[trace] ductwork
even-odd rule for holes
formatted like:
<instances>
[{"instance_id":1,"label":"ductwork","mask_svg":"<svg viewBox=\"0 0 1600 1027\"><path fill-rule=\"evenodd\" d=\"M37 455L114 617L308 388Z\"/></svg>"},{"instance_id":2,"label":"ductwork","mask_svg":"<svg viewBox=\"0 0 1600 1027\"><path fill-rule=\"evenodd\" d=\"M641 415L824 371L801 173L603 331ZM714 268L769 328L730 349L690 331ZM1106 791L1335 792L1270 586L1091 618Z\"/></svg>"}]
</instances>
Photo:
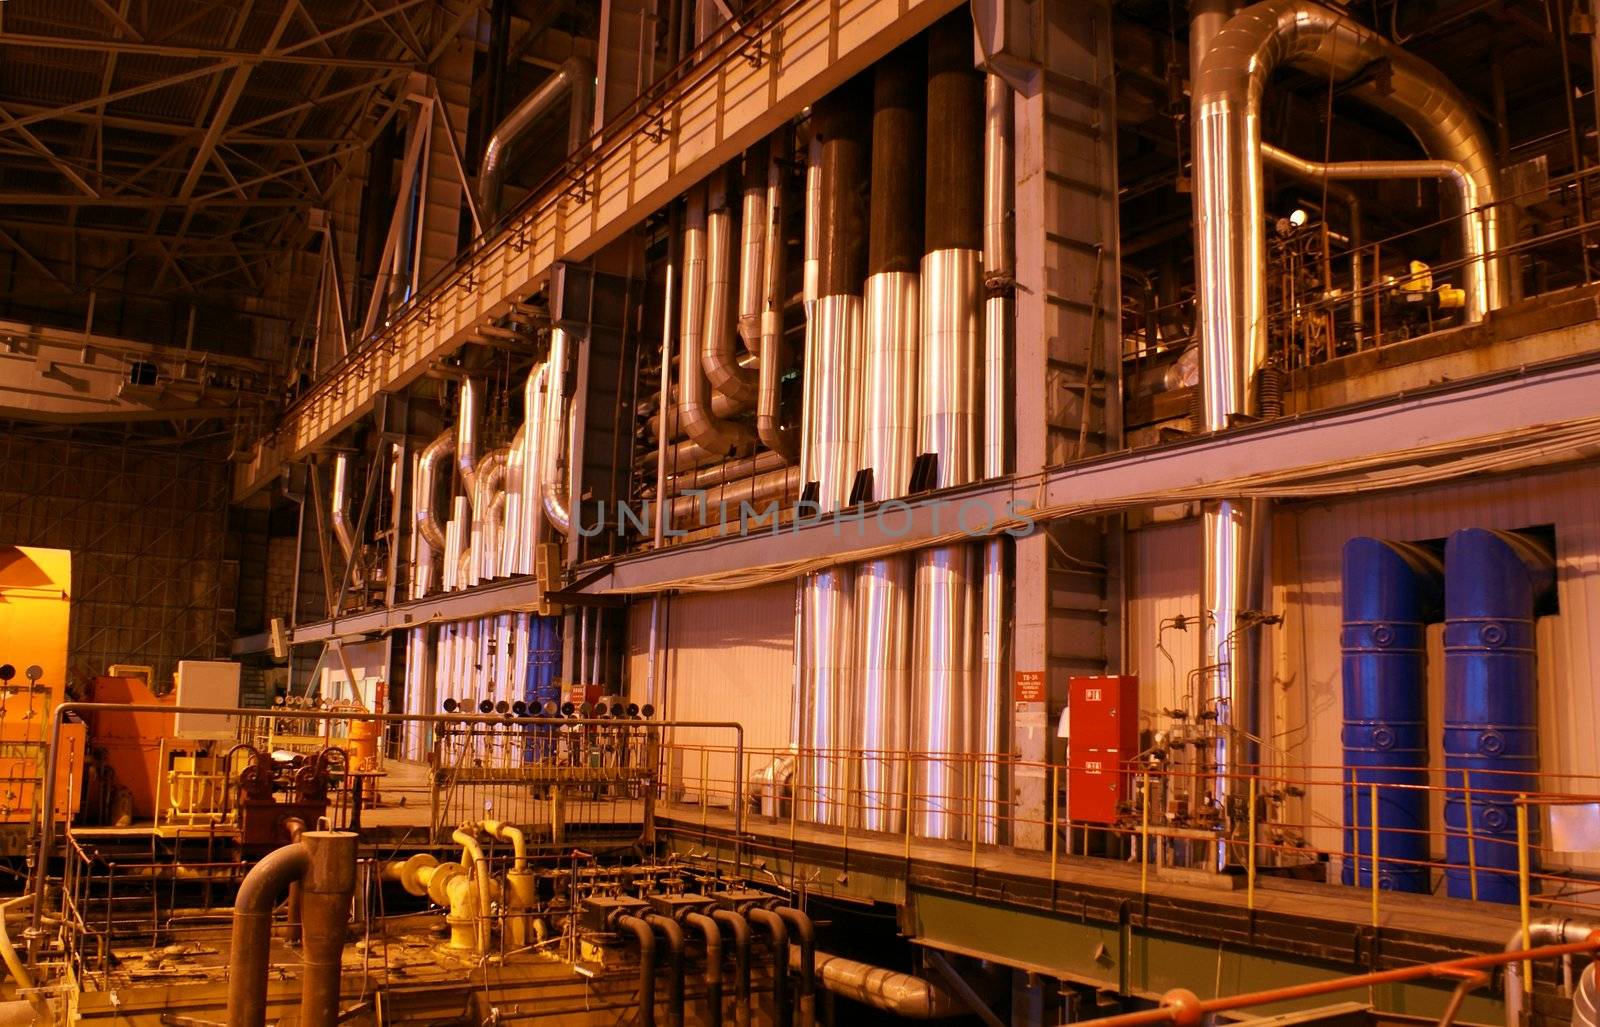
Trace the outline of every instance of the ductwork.
<instances>
[{"instance_id":1,"label":"ductwork","mask_svg":"<svg viewBox=\"0 0 1600 1027\"><path fill-rule=\"evenodd\" d=\"M456 462L463 486L462 493L467 496L470 502L475 502L477 476L479 423L481 414L483 383L476 378L468 377L461 380L458 398L457 434L455 452Z\"/></svg>"},{"instance_id":2,"label":"ductwork","mask_svg":"<svg viewBox=\"0 0 1600 1027\"><path fill-rule=\"evenodd\" d=\"M433 440L422 452L417 469L417 488L414 494L414 517L417 529L432 551L439 554L446 549L445 533L434 513L434 500L437 487L437 473L442 464L453 456L456 444L454 429L448 429Z\"/></svg>"},{"instance_id":3,"label":"ductwork","mask_svg":"<svg viewBox=\"0 0 1600 1027\"><path fill-rule=\"evenodd\" d=\"M784 334L784 317L787 298L786 275L787 240L784 233L783 187L789 153L787 135L781 131L770 138L764 210L769 223L764 236L764 253L759 322L759 370L756 427L761 443L793 464L799 457L799 442L796 430L782 426L781 381L788 370L792 359Z\"/></svg>"},{"instance_id":4,"label":"ductwork","mask_svg":"<svg viewBox=\"0 0 1600 1027\"><path fill-rule=\"evenodd\" d=\"M330 520L339 546L350 572L350 582L358 589L364 587L365 580L358 554L354 531L349 515L350 497L349 479L350 471L350 454L346 452L337 452L334 457L332 473L332 488L330 500Z\"/></svg>"},{"instance_id":5,"label":"ductwork","mask_svg":"<svg viewBox=\"0 0 1600 1027\"><path fill-rule=\"evenodd\" d=\"M550 350L543 408L544 425L541 460L542 507L544 519L556 533L565 536L569 529L572 468L568 456L569 442L569 401L566 395L565 373L569 340L565 329L553 328L550 334Z\"/></svg>"},{"instance_id":6,"label":"ductwork","mask_svg":"<svg viewBox=\"0 0 1600 1027\"><path fill-rule=\"evenodd\" d=\"M971 65L971 27L962 11L929 29L925 236L921 283L921 345L918 364L918 452L935 457L934 488L949 488L975 481L979 472L979 407L981 392L984 84ZM962 543L918 552L916 556L912 648L913 751L932 755L917 764L916 782L923 801L919 813L920 834L934 839L965 836L966 773L958 757L972 750L977 719L973 710L979 647L979 570L976 547Z\"/></svg>"},{"instance_id":7,"label":"ductwork","mask_svg":"<svg viewBox=\"0 0 1600 1027\"><path fill-rule=\"evenodd\" d=\"M700 357L704 373L714 392L725 395L747 409L756 402L756 372L739 364L735 328L740 322L734 307L736 299L742 302L745 292L759 294L759 285L749 285L750 280L760 282L761 266L759 262L740 268L738 296L734 296L734 198L729 187L729 170L725 166L712 175L709 183L706 237L706 278L703 346Z\"/></svg>"},{"instance_id":8,"label":"ductwork","mask_svg":"<svg viewBox=\"0 0 1600 1027\"><path fill-rule=\"evenodd\" d=\"M987 480L1003 476L1007 471L1011 392L1010 341L1013 319L1014 255L1012 214L1013 164L1011 142L1013 105L1011 88L1001 75L990 73L985 84L984 207L983 264L985 273L984 340L984 397L981 471ZM1011 574L1009 570L1007 535L998 535L982 543L980 672L974 744L980 761L975 771L978 840L991 845L1002 841L1009 782L1001 754L1011 750L1009 644Z\"/></svg>"},{"instance_id":9,"label":"ductwork","mask_svg":"<svg viewBox=\"0 0 1600 1027\"><path fill-rule=\"evenodd\" d=\"M688 438L707 452L725 457L752 443L754 434L740 424L717 417L710 406L710 388L701 362L706 329L708 281L706 191L697 187L688 194L682 240L682 262L681 327L678 365L680 377L678 388L679 422Z\"/></svg>"},{"instance_id":10,"label":"ductwork","mask_svg":"<svg viewBox=\"0 0 1600 1027\"><path fill-rule=\"evenodd\" d=\"M922 252L924 97L921 48L907 44L878 64L874 73L871 205L865 307L861 464L872 472L872 499L882 501L905 496L917 450L917 365L919 345L919 266ZM908 553L862 563L857 569L855 634L859 644L860 699L857 744L863 752L861 779L862 826L868 830L903 831L905 767L902 754L910 747L910 698L912 562Z\"/></svg>"},{"instance_id":11,"label":"ductwork","mask_svg":"<svg viewBox=\"0 0 1600 1027\"><path fill-rule=\"evenodd\" d=\"M504 180L512 169L512 151L542 116L564 97L570 97L567 151L569 155L578 152L587 140L594 107L595 68L591 60L574 55L568 59L497 125L484 152L479 175L479 209L482 226L486 231L497 221L502 211L502 193Z\"/></svg>"},{"instance_id":12,"label":"ductwork","mask_svg":"<svg viewBox=\"0 0 1600 1027\"><path fill-rule=\"evenodd\" d=\"M352 832L318 831L302 833L299 842L274 850L255 864L240 886L233 914L227 1011L229 1027L265 1027L272 910L291 881L300 881L303 942L301 965L302 986L299 1022L310 1027L333 1027L339 1019L340 962L354 889L358 835Z\"/></svg>"}]
</instances>

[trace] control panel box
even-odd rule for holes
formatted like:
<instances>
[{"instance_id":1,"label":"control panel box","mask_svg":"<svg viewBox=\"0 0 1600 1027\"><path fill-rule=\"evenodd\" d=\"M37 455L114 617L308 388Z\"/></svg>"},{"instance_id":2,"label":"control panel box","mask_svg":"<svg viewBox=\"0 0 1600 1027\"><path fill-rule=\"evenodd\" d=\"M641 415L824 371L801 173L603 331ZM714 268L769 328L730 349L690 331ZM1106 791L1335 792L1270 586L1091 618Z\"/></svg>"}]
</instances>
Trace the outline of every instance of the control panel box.
<instances>
[{"instance_id":1,"label":"control panel box","mask_svg":"<svg viewBox=\"0 0 1600 1027\"><path fill-rule=\"evenodd\" d=\"M240 705L241 664L231 661L179 661L176 673L175 704L179 707L235 708ZM234 740L237 732L237 717L224 714L199 714L177 712L174 721L174 733L177 738L187 740Z\"/></svg>"},{"instance_id":2,"label":"control panel box","mask_svg":"<svg viewBox=\"0 0 1600 1027\"><path fill-rule=\"evenodd\" d=\"M1069 681L1068 816L1075 823L1114 824L1119 804L1129 796L1129 765L1139 752L1139 678L1129 675L1071 677Z\"/></svg>"}]
</instances>

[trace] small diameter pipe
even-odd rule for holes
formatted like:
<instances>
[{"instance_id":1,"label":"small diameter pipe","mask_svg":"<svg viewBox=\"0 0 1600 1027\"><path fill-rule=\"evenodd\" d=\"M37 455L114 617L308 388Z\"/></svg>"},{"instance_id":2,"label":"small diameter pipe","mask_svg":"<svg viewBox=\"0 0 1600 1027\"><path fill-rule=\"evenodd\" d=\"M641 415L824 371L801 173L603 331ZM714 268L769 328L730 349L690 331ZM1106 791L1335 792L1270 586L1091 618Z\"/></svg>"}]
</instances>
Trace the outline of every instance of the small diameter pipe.
<instances>
[{"instance_id":1,"label":"small diameter pipe","mask_svg":"<svg viewBox=\"0 0 1600 1027\"><path fill-rule=\"evenodd\" d=\"M716 923L728 927L733 939L735 959L735 1027L750 1027L751 1022L750 999L750 926L745 917L730 910L717 910L712 913L712 918Z\"/></svg>"},{"instance_id":2,"label":"small diameter pipe","mask_svg":"<svg viewBox=\"0 0 1600 1027\"><path fill-rule=\"evenodd\" d=\"M700 930L704 938L706 967L705 972L707 1023L712 1027L720 1027L723 1021L722 976L722 939L720 926L712 917L702 913L691 912L684 918L687 924Z\"/></svg>"},{"instance_id":3,"label":"small diameter pipe","mask_svg":"<svg viewBox=\"0 0 1600 1027\"><path fill-rule=\"evenodd\" d=\"M770 933L774 959L773 995L775 1020L778 1027L792 1027L792 1017L788 999L789 940L786 923L778 913L768 909L757 908L750 910L748 915L751 922L766 929Z\"/></svg>"},{"instance_id":4,"label":"small diameter pipe","mask_svg":"<svg viewBox=\"0 0 1600 1027\"><path fill-rule=\"evenodd\" d=\"M654 931L645 920L629 915L621 915L616 922L618 927L633 932L638 946L640 963L638 1021L639 1027L655 1027L655 959L656 945Z\"/></svg>"},{"instance_id":5,"label":"small diameter pipe","mask_svg":"<svg viewBox=\"0 0 1600 1027\"><path fill-rule=\"evenodd\" d=\"M649 926L660 931L666 942L668 961L668 1004L667 1027L684 1027L684 968L683 964L684 936L681 926L672 918L649 913L644 919Z\"/></svg>"},{"instance_id":6,"label":"small diameter pipe","mask_svg":"<svg viewBox=\"0 0 1600 1027\"><path fill-rule=\"evenodd\" d=\"M799 944L800 968L798 979L798 1000L800 1027L815 1027L815 977L815 934L813 922L809 916L799 909L787 906L778 908L776 912L791 929Z\"/></svg>"}]
</instances>

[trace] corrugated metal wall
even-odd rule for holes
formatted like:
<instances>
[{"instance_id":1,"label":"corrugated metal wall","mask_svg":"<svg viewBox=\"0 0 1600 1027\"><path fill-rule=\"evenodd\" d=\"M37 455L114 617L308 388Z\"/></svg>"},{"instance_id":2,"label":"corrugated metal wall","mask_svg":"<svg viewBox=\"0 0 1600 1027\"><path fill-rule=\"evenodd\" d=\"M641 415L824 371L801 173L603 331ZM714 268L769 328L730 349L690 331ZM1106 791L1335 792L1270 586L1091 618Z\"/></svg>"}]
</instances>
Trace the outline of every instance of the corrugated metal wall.
<instances>
[{"instance_id":1,"label":"corrugated metal wall","mask_svg":"<svg viewBox=\"0 0 1600 1027\"><path fill-rule=\"evenodd\" d=\"M238 566L226 553L230 465L214 453L180 446L102 445L9 430L0 443L0 543L64 548L72 552L72 596L69 661L72 671L98 675L112 663L151 664L158 679L169 679L179 659L226 659L234 632L233 612Z\"/></svg>"},{"instance_id":2,"label":"corrugated metal wall","mask_svg":"<svg viewBox=\"0 0 1600 1027\"><path fill-rule=\"evenodd\" d=\"M1589 775L1600 773L1600 757L1594 742L1600 727L1600 468L1588 466L1542 474L1321 503L1278 504L1272 527L1273 572L1272 609L1285 617L1282 626L1266 629L1264 662L1271 679L1264 695L1264 732L1292 765L1335 768L1342 762L1340 735L1342 716L1339 640L1341 547L1348 538L1364 535L1402 540L1442 539L1463 526L1509 529L1554 525L1560 613L1538 621L1542 766L1548 774ZM1167 630L1161 638L1173 658L1171 663L1155 648L1162 619L1198 613L1199 550L1197 524L1188 521L1142 529L1131 534L1130 669L1142 676L1145 715L1181 700L1184 679L1199 661L1193 634ZM1322 826L1311 839L1320 847L1338 850L1335 827L1341 820L1339 790L1325 785L1311 788L1306 811L1290 815ZM1430 632L1430 709L1434 762L1442 764L1442 630L1437 626ZM1572 778L1557 785L1571 791L1598 791L1595 781ZM1310 771L1312 781L1337 781L1337 769Z\"/></svg>"},{"instance_id":3,"label":"corrugated metal wall","mask_svg":"<svg viewBox=\"0 0 1600 1027\"><path fill-rule=\"evenodd\" d=\"M794 586L788 583L744 591L672 597L666 604L666 641L661 670L664 687L663 718L679 720L741 721L745 729L745 744L750 751L782 749L788 745L793 692ZM647 599L629 607L628 678L632 701L644 702L647 688L650 603ZM674 779L689 799L697 793L702 772L698 759L691 757L675 769ZM732 745L731 733L706 730L678 732L678 742L711 746ZM705 768L714 788L732 781L732 759L712 756ZM765 760L753 755L748 766L759 768Z\"/></svg>"}]
</instances>

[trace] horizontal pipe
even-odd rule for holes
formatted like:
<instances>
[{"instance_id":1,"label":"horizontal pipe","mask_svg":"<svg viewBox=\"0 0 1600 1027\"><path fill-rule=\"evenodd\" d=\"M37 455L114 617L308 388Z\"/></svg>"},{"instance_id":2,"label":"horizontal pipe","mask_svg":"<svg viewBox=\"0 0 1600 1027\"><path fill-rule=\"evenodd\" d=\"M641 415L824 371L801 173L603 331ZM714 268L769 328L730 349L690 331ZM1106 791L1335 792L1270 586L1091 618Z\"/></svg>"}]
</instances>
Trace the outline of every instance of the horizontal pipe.
<instances>
[{"instance_id":1,"label":"horizontal pipe","mask_svg":"<svg viewBox=\"0 0 1600 1027\"><path fill-rule=\"evenodd\" d=\"M833 994L904 1019L941 1019L968 1013L964 1002L944 985L929 979L818 951L814 953L813 972L821 987ZM791 958L791 965L803 967L797 951Z\"/></svg>"}]
</instances>

